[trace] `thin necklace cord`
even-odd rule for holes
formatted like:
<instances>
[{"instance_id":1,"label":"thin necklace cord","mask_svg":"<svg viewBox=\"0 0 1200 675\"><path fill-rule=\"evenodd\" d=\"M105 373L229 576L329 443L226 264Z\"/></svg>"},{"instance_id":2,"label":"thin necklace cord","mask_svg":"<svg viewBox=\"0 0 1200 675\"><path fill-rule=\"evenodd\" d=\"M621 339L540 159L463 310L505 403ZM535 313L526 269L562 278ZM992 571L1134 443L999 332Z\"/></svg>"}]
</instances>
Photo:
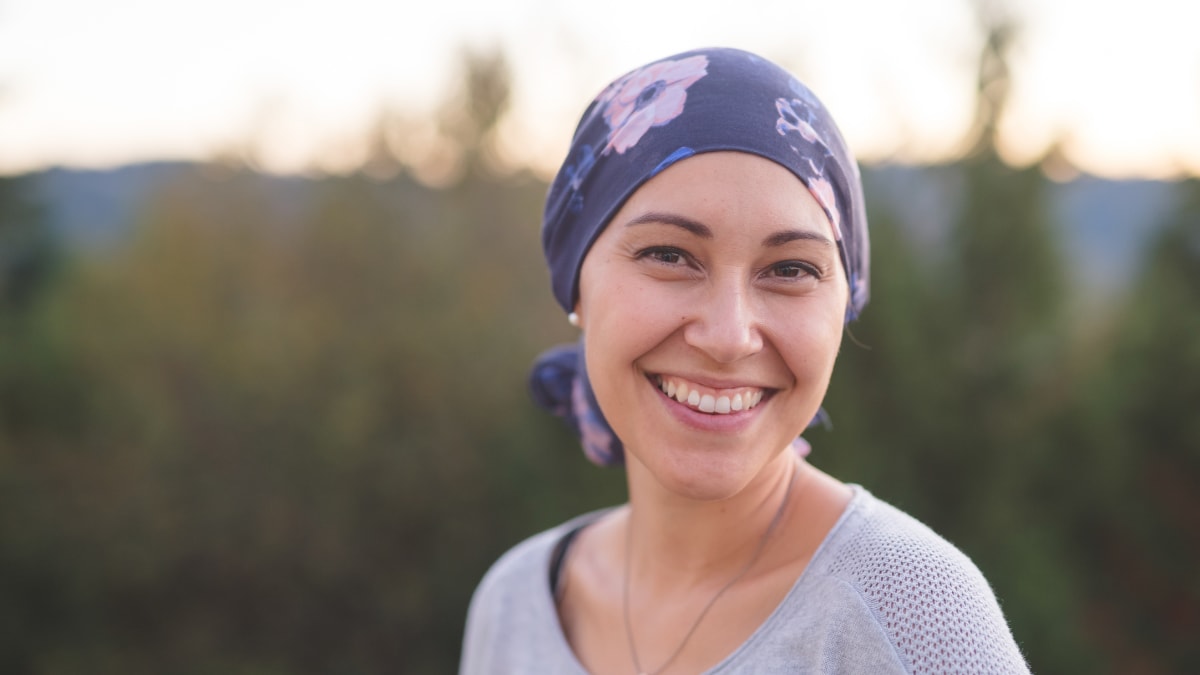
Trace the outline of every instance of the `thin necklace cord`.
<instances>
[{"instance_id":1,"label":"thin necklace cord","mask_svg":"<svg viewBox=\"0 0 1200 675\"><path fill-rule=\"evenodd\" d=\"M747 563L739 572L717 591L702 609L676 649L658 668L652 671L645 671L640 664L632 629L629 610L632 528L631 522L627 527L626 536L625 569L623 584L623 610L624 626L635 671L639 675L657 675L665 670L683 650L705 616L723 594L736 583L743 578L756 563L764 550L771 535L780 522L791 495L792 489L799 471L797 466L793 471L781 503L764 533L760 539L753 554Z\"/></svg>"}]
</instances>

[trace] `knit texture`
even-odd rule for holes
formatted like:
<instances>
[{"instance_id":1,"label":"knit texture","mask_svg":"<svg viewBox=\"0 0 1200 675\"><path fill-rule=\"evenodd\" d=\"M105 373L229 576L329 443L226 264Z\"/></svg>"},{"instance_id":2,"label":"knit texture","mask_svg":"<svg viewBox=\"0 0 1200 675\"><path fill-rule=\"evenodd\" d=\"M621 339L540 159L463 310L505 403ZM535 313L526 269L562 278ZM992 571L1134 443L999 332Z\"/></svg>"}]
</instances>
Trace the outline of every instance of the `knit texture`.
<instances>
[{"instance_id":1,"label":"knit texture","mask_svg":"<svg viewBox=\"0 0 1200 675\"><path fill-rule=\"evenodd\" d=\"M911 517L864 518L860 532L829 565L829 574L845 579L859 590L912 673L959 673L1008 672L1025 666L1016 660L1009 641L995 639L1009 630L983 577L968 558L939 538L931 538L929 529Z\"/></svg>"},{"instance_id":2,"label":"knit texture","mask_svg":"<svg viewBox=\"0 0 1200 675\"><path fill-rule=\"evenodd\" d=\"M711 675L738 673L774 674L799 673L1029 673L990 587L974 564L957 549L916 520L876 498L862 487L854 486L854 497L793 587L768 619L738 648L707 672ZM582 674L586 673L560 631L548 574L553 550L566 533L600 517L597 513L583 516L527 540L504 555L487 574L476 591L469 611L460 674Z\"/></svg>"}]
</instances>

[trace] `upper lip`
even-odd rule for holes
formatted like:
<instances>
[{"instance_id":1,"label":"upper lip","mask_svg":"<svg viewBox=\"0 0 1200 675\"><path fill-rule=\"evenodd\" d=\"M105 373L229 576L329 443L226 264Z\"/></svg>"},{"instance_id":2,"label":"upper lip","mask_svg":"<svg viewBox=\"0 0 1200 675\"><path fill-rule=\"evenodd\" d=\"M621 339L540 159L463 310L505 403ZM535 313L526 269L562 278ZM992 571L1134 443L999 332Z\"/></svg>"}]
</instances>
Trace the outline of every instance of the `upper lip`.
<instances>
[{"instance_id":1,"label":"upper lip","mask_svg":"<svg viewBox=\"0 0 1200 675\"><path fill-rule=\"evenodd\" d=\"M733 379L725 377L718 377L700 374L686 374L675 371L646 371L651 375L669 379L672 378L694 383L703 387L716 390L721 390L745 388L751 388L765 390L773 390L777 387L772 387L753 379Z\"/></svg>"}]
</instances>

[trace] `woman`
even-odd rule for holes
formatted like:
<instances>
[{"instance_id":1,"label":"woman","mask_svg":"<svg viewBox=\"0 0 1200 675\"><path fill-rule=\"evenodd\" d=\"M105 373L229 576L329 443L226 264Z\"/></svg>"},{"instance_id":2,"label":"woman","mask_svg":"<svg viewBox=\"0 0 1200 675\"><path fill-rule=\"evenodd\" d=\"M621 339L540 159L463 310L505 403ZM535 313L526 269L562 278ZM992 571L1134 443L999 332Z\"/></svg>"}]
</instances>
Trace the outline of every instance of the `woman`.
<instances>
[{"instance_id":1,"label":"woman","mask_svg":"<svg viewBox=\"0 0 1200 675\"><path fill-rule=\"evenodd\" d=\"M578 518L521 543L493 566L474 594L465 638L461 673L563 673L1024 672L1028 671L987 582L965 556L924 526L856 486L843 484L804 461L808 446L797 437L819 413L846 323L857 316L868 296L868 239L858 170L828 112L807 89L782 69L755 55L732 49L704 49L665 58L619 78L589 105L549 194L542 230L555 296L582 333L581 345L553 350L540 360L532 378L537 399L572 422L593 462L626 465L629 504Z\"/></svg>"}]
</instances>

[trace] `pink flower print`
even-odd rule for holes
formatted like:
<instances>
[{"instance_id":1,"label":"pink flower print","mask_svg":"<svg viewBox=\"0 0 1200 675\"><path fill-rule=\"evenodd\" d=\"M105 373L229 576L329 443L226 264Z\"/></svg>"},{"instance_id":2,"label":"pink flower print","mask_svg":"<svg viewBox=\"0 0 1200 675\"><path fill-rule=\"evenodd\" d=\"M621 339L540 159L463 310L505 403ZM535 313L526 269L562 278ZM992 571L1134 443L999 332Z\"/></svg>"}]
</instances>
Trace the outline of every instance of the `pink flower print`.
<instances>
[{"instance_id":1,"label":"pink flower print","mask_svg":"<svg viewBox=\"0 0 1200 675\"><path fill-rule=\"evenodd\" d=\"M609 98L603 115L611 131L608 143L601 154L606 154L613 148L619 155L635 145L650 128L665 125L683 112L687 88L707 74L708 58L702 54L674 61L665 61L653 64L632 73L622 80L616 90L606 90L600 97Z\"/></svg>"},{"instance_id":2,"label":"pink flower print","mask_svg":"<svg viewBox=\"0 0 1200 675\"><path fill-rule=\"evenodd\" d=\"M797 131L809 143L820 141L820 137L814 128L797 112L797 108L804 110L804 105L799 99L788 100L780 97L775 104L780 116L776 127L779 134L786 136L789 131Z\"/></svg>"},{"instance_id":3,"label":"pink flower print","mask_svg":"<svg viewBox=\"0 0 1200 675\"><path fill-rule=\"evenodd\" d=\"M839 242L842 238L841 233L840 215L837 206L835 193L831 184L827 179L818 176L808 180L809 191L828 215L833 226L834 236Z\"/></svg>"}]
</instances>

